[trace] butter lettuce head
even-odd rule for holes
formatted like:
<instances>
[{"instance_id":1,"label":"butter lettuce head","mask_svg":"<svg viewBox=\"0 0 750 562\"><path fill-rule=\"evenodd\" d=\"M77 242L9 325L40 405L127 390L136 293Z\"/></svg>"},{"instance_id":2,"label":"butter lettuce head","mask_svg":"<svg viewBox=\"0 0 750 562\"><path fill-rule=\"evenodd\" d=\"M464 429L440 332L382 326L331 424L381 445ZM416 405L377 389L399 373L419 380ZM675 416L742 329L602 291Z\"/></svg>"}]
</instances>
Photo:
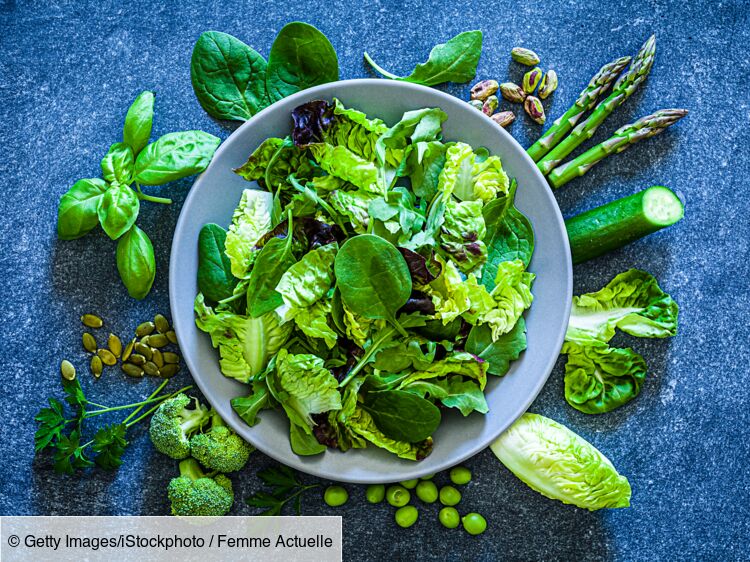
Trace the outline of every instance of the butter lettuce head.
<instances>
[{"instance_id":1,"label":"butter lettuce head","mask_svg":"<svg viewBox=\"0 0 750 562\"><path fill-rule=\"evenodd\" d=\"M508 194L509 180L507 175L502 168L500 160L497 156L490 156L485 159L478 158L470 145L458 142L452 145L447 149L445 163L440 176L438 190L443 191L448 190L461 201L470 201L479 200L484 204L500 195Z\"/></svg>"},{"instance_id":2,"label":"butter lettuce head","mask_svg":"<svg viewBox=\"0 0 750 562\"><path fill-rule=\"evenodd\" d=\"M627 478L619 474L608 458L587 441L561 424L541 415L526 413L520 418L489 447L506 467L531 488L547 497L593 511L603 508L621 508L630 506L631 489Z\"/></svg>"},{"instance_id":3,"label":"butter lettuce head","mask_svg":"<svg viewBox=\"0 0 750 562\"><path fill-rule=\"evenodd\" d=\"M239 205L233 215L232 222L228 230L225 243L225 251L230 261L232 274L239 279L246 277L253 262L256 251L256 242L271 229L271 217L272 197L270 193L257 190L247 189L243 191Z\"/></svg>"}]
</instances>

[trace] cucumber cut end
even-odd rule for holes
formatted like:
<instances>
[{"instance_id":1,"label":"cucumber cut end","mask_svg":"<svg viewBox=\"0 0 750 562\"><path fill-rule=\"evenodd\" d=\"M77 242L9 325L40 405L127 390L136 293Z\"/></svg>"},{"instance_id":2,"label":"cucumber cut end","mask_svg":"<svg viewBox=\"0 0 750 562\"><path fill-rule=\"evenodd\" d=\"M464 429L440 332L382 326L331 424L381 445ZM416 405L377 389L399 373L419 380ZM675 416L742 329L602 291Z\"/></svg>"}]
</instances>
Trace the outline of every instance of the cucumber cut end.
<instances>
[{"instance_id":1,"label":"cucumber cut end","mask_svg":"<svg viewBox=\"0 0 750 562\"><path fill-rule=\"evenodd\" d=\"M680 220L684 215L684 205L677 195L667 187L659 186L653 186L648 189L644 195L642 200L644 216L652 223L660 226L668 226L673 224Z\"/></svg>"}]
</instances>

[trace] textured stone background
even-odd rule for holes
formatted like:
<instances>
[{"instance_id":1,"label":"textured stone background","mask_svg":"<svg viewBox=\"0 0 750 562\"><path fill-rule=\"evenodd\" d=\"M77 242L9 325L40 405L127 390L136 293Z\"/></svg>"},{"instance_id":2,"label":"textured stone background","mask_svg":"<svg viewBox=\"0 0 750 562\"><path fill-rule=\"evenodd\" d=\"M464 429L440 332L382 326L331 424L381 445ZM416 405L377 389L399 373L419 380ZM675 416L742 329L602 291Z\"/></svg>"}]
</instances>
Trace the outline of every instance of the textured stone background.
<instances>
[{"instance_id":1,"label":"textured stone background","mask_svg":"<svg viewBox=\"0 0 750 562\"><path fill-rule=\"evenodd\" d=\"M364 504L362 487L349 486L352 500L340 510L327 509L317 496L305 499L305 514L343 514L347 557L355 560L411 557L469 559L743 559L750 530L750 477L748 473L748 272L748 58L748 7L746 2L593 1L529 2L418 1L357 3L313 0L297 2L29 2L5 0L0 2L0 162L1 307L3 326L0 367L6 389L1 443L0 514L166 514L165 486L176 470L176 463L153 452L142 429L134 431L123 469L113 475L96 471L81 479L55 476L47 458L33 459L33 415L48 394L59 393L58 362L67 356L84 368L78 317L87 310L103 314L111 331L127 335L139 321L168 308L167 279L171 235L190 179L158 189L176 200L173 206L144 205L139 223L153 237L159 271L152 295L138 304L128 297L116 275L113 244L101 233L74 242L58 242L55 235L56 202L77 178L99 175L99 161L110 143L119 140L124 112L137 93L146 88L157 91L155 134L196 127L227 138L232 128L212 121L194 100L189 77L190 49L201 31L215 29L232 33L267 55L273 37L285 22L302 17L328 34L340 56L342 78L370 76L360 56L365 48L385 67L400 73L425 58L431 46L463 30L481 28L486 38L478 76L519 79L519 69L510 64L508 53L515 44L533 47L560 76L560 88L547 105L550 116L560 115L598 67L619 55L632 54L651 32L658 35L658 58L648 83L603 126L597 139L639 116L664 107L686 107L692 114L664 135L613 158L556 194L566 217L653 184L665 184L685 194L687 217L677 227L575 269L576 292L595 289L623 270L634 266L652 272L681 305L681 333L671 340L615 340L644 354L651 371L638 400L600 418L572 410L564 401L561 363L531 409L565 423L601 448L633 485L632 508L593 514L544 499L514 478L487 450L467 463L475 473L460 507L487 515L490 530L479 538L439 527L436 507L422 509L420 522L408 531L396 528L390 507ZM112 370L98 384L83 376L86 389L101 403L146 396L155 381L126 381ZM241 499L260 486L252 468L234 477L238 498L234 514L251 514ZM541 131L522 117L511 131L526 146ZM448 91L465 98L469 85L451 85ZM264 467L272 462L257 453L252 465Z\"/></svg>"}]
</instances>

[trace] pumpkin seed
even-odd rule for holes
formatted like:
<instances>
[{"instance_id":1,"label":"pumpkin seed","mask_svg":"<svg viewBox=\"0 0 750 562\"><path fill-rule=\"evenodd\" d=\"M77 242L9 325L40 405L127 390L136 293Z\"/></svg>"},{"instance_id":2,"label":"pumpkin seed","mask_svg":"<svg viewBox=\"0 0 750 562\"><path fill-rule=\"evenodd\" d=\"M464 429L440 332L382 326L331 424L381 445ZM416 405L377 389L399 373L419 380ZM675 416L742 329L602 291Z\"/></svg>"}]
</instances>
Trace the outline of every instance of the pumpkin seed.
<instances>
[{"instance_id":1,"label":"pumpkin seed","mask_svg":"<svg viewBox=\"0 0 750 562\"><path fill-rule=\"evenodd\" d=\"M143 355L136 353L130 355L129 362L131 363L138 366L142 366L147 360Z\"/></svg>"},{"instance_id":2,"label":"pumpkin seed","mask_svg":"<svg viewBox=\"0 0 750 562\"><path fill-rule=\"evenodd\" d=\"M147 361L143 366L143 371L150 376L157 376L159 373L159 369L156 364L150 361Z\"/></svg>"},{"instance_id":3,"label":"pumpkin seed","mask_svg":"<svg viewBox=\"0 0 750 562\"><path fill-rule=\"evenodd\" d=\"M82 340L83 346L85 350L92 353L96 353L98 347L95 339L93 335L85 331L82 336Z\"/></svg>"},{"instance_id":4,"label":"pumpkin seed","mask_svg":"<svg viewBox=\"0 0 750 562\"><path fill-rule=\"evenodd\" d=\"M159 368L163 367L165 363L162 352L158 349L153 349L152 351L153 353L152 362Z\"/></svg>"},{"instance_id":5,"label":"pumpkin seed","mask_svg":"<svg viewBox=\"0 0 750 562\"><path fill-rule=\"evenodd\" d=\"M165 378L169 378L177 374L179 370L179 366L175 364L167 364L159 370L159 376Z\"/></svg>"},{"instance_id":6,"label":"pumpkin seed","mask_svg":"<svg viewBox=\"0 0 750 562\"><path fill-rule=\"evenodd\" d=\"M141 337L146 336L150 334L154 331L155 327L153 322L148 321L142 323L136 328L135 332L136 336Z\"/></svg>"},{"instance_id":7,"label":"pumpkin seed","mask_svg":"<svg viewBox=\"0 0 750 562\"><path fill-rule=\"evenodd\" d=\"M103 364L101 358L97 355L95 355L91 358L90 367L93 375L98 379L101 375L103 371Z\"/></svg>"},{"instance_id":8,"label":"pumpkin seed","mask_svg":"<svg viewBox=\"0 0 750 562\"><path fill-rule=\"evenodd\" d=\"M83 324L88 327L93 328L100 328L103 324L102 319L95 315L91 314L84 314L80 319Z\"/></svg>"},{"instance_id":9,"label":"pumpkin seed","mask_svg":"<svg viewBox=\"0 0 750 562\"><path fill-rule=\"evenodd\" d=\"M150 347L142 342L135 343L135 349L138 354L142 355L145 359L150 361L152 357L152 352Z\"/></svg>"},{"instance_id":10,"label":"pumpkin seed","mask_svg":"<svg viewBox=\"0 0 750 562\"><path fill-rule=\"evenodd\" d=\"M115 357L120 357L122 353L122 345L121 341L118 336L114 335L115 334L110 333L108 337L108 345L109 349Z\"/></svg>"},{"instance_id":11,"label":"pumpkin seed","mask_svg":"<svg viewBox=\"0 0 750 562\"><path fill-rule=\"evenodd\" d=\"M171 343L176 344L178 343L176 334L174 330L170 330L165 334L167 338Z\"/></svg>"},{"instance_id":12,"label":"pumpkin seed","mask_svg":"<svg viewBox=\"0 0 750 562\"><path fill-rule=\"evenodd\" d=\"M148 345L155 348L159 348L164 347L168 345L169 341L165 335L161 334L155 334L148 337Z\"/></svg>"},{"instance_id":13,"label":"pumpkin seed","mask_svg":"<svg viewBox=\"0 0 750 562\"><path fill-rule=\"evenodd\" d=\"M169 323L166 317L160 314L156 314L154 321L157 330L160 334L164 334L169 331L170 327Z\"/></svg>"},{"instance_id":14,"label":"pumpkin seed","mask_svg":"<svg viewBox=\"0 0 750 562\"><path fill-rule=\"evenodd\" d=\"M122 360L123 362L128 361L133 351L136 342L136 338L133 338L126 346L122 354Z\"/></svg>"},{"instance_id":15,"label":"pumpkin seed","mask_svg":"<svg viewBox=\"0 0 750 562\"><path fill-rule=\"evenodd\" d=\"M97 354L105 365L113 366L117 364L117 359L115 355L110 351L106 349L98 349Z\"/></svg>"},{"instance_id":16,"label":"pumpkin seed","mask_svg":"<svg viewBox=\"0 0 750 562\"><path fill-rule=\"evenodd\" d=\"M60 367L61 374L63 378L70 381L74 380L76 376L76 372L75 368L72 363L67 360L62 360Z\"/></svg>"},{"instance_id":17,"label":"pumpkin seed","mask_svg":"<svg viewBox=\"0 0 750 562\"><path fill-rule=\"evenodd\" d=\"M137 366L130 363L123 363L121 367L124 373L129 376L134 377L144 377L144 370Z\"/></svg>"},{"instance_id":18,"label":"pumpkin seed","mask_svg":"<svg viewBox=\"0 0 750 562\"><path fill-rule=\"evenodd\" d=\"M180 362L180 358L178 354L171 352L163 352L163 358L165 363L168 364L177 364Z\"/></svg>"}]
</instances>

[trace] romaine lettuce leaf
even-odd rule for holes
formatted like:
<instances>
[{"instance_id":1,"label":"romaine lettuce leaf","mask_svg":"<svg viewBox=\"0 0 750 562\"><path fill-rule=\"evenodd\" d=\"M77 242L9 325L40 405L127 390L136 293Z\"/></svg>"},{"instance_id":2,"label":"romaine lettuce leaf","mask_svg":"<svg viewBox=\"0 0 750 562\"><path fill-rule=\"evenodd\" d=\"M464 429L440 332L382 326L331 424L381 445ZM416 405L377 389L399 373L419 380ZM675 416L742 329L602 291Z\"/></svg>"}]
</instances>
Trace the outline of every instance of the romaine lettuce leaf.
<instances>
[{"instance_id":1,"label":"romaine lettuce leaf","mask_svg":"<svg viewBox=\"0 0 750 562\"><path fill-rule=\"evenodd\" d=\"M239 279L246 277L258 251L256 244L261 237L271 229L271 215L272 197L270 193L251 189L244 189L239 205L233 215L232 222L228 230L225 242L225 251L230 260L232 274Z\"/></svg>"},{"instance_id":2,"label":"romaine lettuce leaf","mask_svg":"<svg viewBox=\"0 0 750 562\"><path fill-rule=\"evenodd\" d=\"M479 285L475 276L471 274L464 280L452 261L445 261L438 255L436 259L441 265L441 274L424 289L431 297L436 311L435 315L445 326L458 317L462 317L470 323L475 324L497 305L485 287Z\"/></svg>"}]
</instances>

